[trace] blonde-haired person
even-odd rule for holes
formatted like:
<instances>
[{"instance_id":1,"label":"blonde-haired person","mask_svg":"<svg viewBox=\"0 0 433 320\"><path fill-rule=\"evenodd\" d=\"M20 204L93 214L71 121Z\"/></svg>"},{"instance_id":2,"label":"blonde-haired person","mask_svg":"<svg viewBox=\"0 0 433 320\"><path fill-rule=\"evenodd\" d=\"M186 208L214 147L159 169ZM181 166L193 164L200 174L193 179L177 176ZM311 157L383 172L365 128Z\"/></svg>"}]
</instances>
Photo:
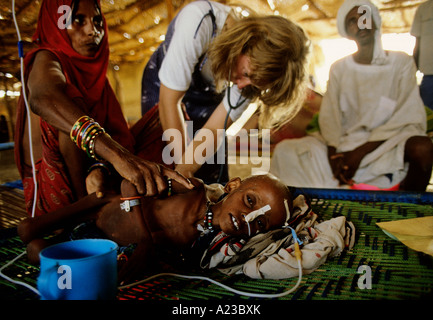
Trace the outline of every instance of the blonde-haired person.
<instances>
[{"instance_id":1,"label":"blonde-haired person","mask_svg":"<svg viewBox=\"0 0 433 320\"><path fill-rule=\"evenodd\" d=\"M142 112L144 116L136 126L136 131L145 131L142 126L152 115L159 114L162 130L176 129L183 133L183 141L187 141L185 123L185 119L193 120L193 131L203 128L210 129L214 134L214 141L195 141L187 146L195 151L199 144L201 150L209 150L201 143L210 143L217 150L217 130L227 127L239 118L253 100L257 99L261 100L260 117L260 124L265 127L277 126L281 122L295 115L300 106L299 99L303 98L303 88L308 75L306 68L309 49L309 39L300 27L287 19L277 16L261 16L253 14L246 18L238 19L231 7L213 1L195 1L184 7L170 24L165 40L150 59L144 71L142 82ZM185 151L187 142L177 148L182 148L183 156L176 166L176 170L189 177L194 176L199 177L208 183L217 181L220 165L199 164L193 158L193 163L185 164L185 154L194 154ZM154 152L163 150L152 143ZM227 180L227 171L222 180Z\"/></svg>"},{"instance_id":2,"label":"blonde-haired person","mask_svg":"<svg viewBox=\"0 0 433 320\"><path fill-rule=\"evenodd\" d=\"M217 88L220 92L224 90L231 71L237 67L240 57L245 56L249 58L249 66L252 71L248 78L251 84L243 89L242 95L252 100L258 99L262 102L261 123L264 127L273 127L280 124L297 113L304 97L304 91L305 81L308 76L306 68L309 49L307 37L301 27L287 19L277 16L252 16L238 21L229 29L220 35L211 45L208 53ZM272 113L278 108L282 108L282 114L273 117ZM233 77L230 81L234 82Z\"/></svg>"}]
</instances>

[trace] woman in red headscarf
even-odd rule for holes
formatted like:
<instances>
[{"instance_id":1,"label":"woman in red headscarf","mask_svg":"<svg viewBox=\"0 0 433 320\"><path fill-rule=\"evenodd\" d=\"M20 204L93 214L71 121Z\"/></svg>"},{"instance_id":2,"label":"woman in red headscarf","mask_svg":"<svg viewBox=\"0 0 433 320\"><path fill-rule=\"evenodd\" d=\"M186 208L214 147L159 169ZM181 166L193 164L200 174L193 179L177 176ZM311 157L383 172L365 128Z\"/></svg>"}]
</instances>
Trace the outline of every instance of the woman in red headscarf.
<instances>
[{"instance_id":1,"label":"woman in red headscarf","mask_svg":"<svg viewBox=\"0 0 433 320\"><path fill-rule=\"evenodd\" d=\"M28 116L24 100L20 97L17 114L15 159L23 181L27 211L31 213L36 198L35 215L40 215L65 206L92 192L103 195L107 168L110 164L119 175L133 183L140 194L155 195L168 187L164 176L175 179L187 187L191 187L188 181L178 173L133 155L134 139L128 128L120 106L106 77L109 53L107 35L107 27L98 0L44 0L41 6L36 33L32 39L38 47L25 55L25 89L27 93L30 111ZM34 177L31 162L31 152L34 159L36 173ZM28 118L31 124L31 141L28 132ZM38 190L35 196L35 181Z\"/></svg>"}]
</instances>

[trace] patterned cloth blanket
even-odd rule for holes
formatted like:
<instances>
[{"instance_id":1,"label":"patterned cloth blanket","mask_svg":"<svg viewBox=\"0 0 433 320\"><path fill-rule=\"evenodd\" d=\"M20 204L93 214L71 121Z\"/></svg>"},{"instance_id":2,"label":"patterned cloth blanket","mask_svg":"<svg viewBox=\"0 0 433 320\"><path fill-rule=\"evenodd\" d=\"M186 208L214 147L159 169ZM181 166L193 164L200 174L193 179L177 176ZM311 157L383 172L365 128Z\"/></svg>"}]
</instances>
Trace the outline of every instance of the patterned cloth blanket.
<instances>
[{"instance_id":1,"label":"patterned cloth blanket","mask_svg":"<svg viewBox=\"0 0 433 320\"><path fill-rule=\"evenodd\" d=\"M304 196L300 195L294 201L294 212L287 228L277 229L262 234L258 234L247 240L233 237L221 232L216 235L203 255L200 264L203 269L216 268L224 274L243 274L256 279L282 279L295 277L299 274L297 261L294 252L294 240L291 228L295 230L298 238L301 243L303 275L310 274L326 261L328 257L338 256L345 249L351 250L355 241L355 226L343 216L338 217L325 221L320 221L318 215L313 212Z\"/></svg>"}]
</instances>

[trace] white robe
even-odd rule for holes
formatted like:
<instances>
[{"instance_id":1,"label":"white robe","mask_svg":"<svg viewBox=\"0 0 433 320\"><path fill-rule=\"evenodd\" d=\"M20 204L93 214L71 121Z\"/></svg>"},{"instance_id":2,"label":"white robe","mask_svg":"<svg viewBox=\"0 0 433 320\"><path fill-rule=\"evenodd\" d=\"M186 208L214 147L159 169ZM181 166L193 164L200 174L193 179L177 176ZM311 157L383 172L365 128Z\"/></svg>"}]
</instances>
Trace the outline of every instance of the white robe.
<instances>
[{"instance_id":1,"label":"white robe","mask_svg":"<svg viewBox=\"0 0 433 320\"><path fill-rule=\"evenodd\" d=\"M402 52L388 52L388 63L384 65L362 65L355 62L352 56L348 56L336 62L331 68L327 91L323 99L319 115L320 134L298 139L284 140L276 146L271 162L270 172L279 177L288 185L300 187L337 188L339 184L332 174L327 155L327 146L334 146L338 152L350 151L369 141L387 140L375 150L364 157L353 179L357 183L364 183L383 188L389 188L401 182L406 175L408 166L404 162L404 149L407 139L413 136L422 136L426 134L426 115L424 106L420 97L415 75L416 69L413 58Z\"/></svg>"}]
</instances>

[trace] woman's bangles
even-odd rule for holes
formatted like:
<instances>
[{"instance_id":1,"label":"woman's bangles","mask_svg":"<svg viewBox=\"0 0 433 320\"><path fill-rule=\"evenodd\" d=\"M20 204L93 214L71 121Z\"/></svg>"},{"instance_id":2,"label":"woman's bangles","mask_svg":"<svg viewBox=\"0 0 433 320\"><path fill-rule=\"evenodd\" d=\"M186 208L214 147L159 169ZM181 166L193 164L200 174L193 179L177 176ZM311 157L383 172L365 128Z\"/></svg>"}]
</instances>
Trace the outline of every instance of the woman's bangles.
<instances>
[{"instance_id":1,"label":"woman's bangles","mask_svg":"<svg viewBox=\"0 0 433 320\"><path fill-rule=\"evenodd\" d=\"M100 168L104 170L105 170L108 175L111 175L111 172L109 164L105 162L97 162L93 164L92 164L87 171L88 174L95 169Z\"/></svg>"},{"instance_id":2,"label":"woman's bangles","mask_svg":"<svg viewBox=\"0 0 433 320\"><path fill-rule=\"evenodd\" d=\"M97 156L95 152L95 140L100 134L105 133L105 130L96 122L88 116L81 116L74 124L70 132L70 137L73 142L81 149L86 152L88 156L96 160L101 161Z\"/></svg>"}]
</instances>

